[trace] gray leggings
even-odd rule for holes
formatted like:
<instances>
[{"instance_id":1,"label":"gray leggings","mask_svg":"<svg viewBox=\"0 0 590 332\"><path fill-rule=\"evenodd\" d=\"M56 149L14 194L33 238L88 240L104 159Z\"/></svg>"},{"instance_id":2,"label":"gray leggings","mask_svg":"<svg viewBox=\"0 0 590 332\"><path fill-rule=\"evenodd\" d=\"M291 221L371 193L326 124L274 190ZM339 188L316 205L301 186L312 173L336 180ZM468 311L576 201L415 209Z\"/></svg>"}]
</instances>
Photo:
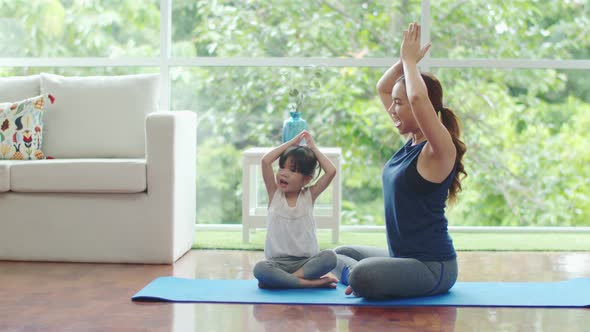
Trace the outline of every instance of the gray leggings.
<instances>
[{"instance_id":1,"label":"gray leggings","mask_svg":"<svg viewBox=\"0 0 590 332\"><path fill-rule=\"evenodd\" d=\"M365 246L343 246L335 249L338 259L338 263L334 272L341 282L351 286L357 296L373 299L384 299L398 297L408 297L434 295L447 292L455 283L458 273L458 268L456 259L445 261L421 261L411 258L402 258L390 257L387 249Z\"/></svg>"},{"instance_id":2,"label":"gray leggings","mask_svg":"<svg viewBox=\"0 0 590 332\"><path fill-rule=\"evenodd\" d=\"M303 267L304 279L313 280L318 279L336 268L337 262L336 253L332 250L324 250L311 257L283 257L260 261L255 266L253 272L254 276L259 282L261 287L270 288L301 288L300 279L292 274Z\"/></svg>"}]
</instances>

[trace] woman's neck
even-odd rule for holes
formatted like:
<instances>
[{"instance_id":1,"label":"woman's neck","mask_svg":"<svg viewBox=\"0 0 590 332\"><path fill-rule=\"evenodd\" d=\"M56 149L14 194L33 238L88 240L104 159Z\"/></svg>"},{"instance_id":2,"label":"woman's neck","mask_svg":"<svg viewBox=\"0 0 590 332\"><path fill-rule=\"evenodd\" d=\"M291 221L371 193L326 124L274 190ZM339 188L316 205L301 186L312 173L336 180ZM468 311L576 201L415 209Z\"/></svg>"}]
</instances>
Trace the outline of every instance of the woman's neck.
<instances>
[{"instance_id":1,"label":"woman's neck","mask_svg":"<svg viewBox=\"0 0 590 332\"><path fill-rule=\"evenodd\" d=\"M410 138L412 141L412 145L416 145L426 140L426 138L422 132L420 131L422 130L419 130L415 132L411 134L410 133Z\"/></svg>"}]
</instances>

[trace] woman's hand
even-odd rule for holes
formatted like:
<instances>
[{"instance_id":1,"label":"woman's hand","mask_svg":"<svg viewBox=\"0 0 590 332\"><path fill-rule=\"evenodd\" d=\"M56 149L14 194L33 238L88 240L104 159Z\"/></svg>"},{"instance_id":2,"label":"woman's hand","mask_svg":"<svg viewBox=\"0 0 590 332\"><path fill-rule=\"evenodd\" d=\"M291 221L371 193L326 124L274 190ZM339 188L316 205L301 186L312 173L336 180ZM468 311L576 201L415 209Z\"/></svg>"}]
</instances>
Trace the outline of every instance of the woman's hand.
<instances>
[{"instance_id":1,"label":"woman's hand","mask_svg":"<svg viewBox=\"0 0 590 332\"><path fill-rule=\"evenodd\" d=\"M430 48L431 44L429 42L422 47L420 47L420 43L421 29L420 25L414 22L409 25L408 30L404 30L403 35L400 53L401 58L403 62L416 64L423 58Z\"/></svg>"}]
</instances>

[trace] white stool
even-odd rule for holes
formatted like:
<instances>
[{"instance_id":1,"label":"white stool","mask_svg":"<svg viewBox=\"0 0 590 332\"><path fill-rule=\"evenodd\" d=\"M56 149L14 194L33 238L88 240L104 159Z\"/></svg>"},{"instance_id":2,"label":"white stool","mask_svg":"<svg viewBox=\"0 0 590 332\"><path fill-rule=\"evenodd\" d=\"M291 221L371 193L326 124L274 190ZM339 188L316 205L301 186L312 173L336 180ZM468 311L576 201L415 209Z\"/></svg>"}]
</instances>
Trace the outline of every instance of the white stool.
<instances>
[{"instance_id":1,"label":"white stool","mask_svg":"<svg viewBox=\"0 0 590 332\"><path fill-rule=\"evenodd\" d=\"M242 201L242 221L243 243L249 243L250 229L262 228L266 228L266 222L268 202L268 195L263 180L260 166L263 155L272 149L268 147L254 147L243 152L243 159L242 182L243 186ZM337 171L336 175L329 187L319 196L315 203L314 212L316 223L318 229L332 229L332 242L337 244L339 236L341 201L341 148L328 147L324 148L320 147L319 150L326 155L336 167Z\"/></svg>"}]
</instances>

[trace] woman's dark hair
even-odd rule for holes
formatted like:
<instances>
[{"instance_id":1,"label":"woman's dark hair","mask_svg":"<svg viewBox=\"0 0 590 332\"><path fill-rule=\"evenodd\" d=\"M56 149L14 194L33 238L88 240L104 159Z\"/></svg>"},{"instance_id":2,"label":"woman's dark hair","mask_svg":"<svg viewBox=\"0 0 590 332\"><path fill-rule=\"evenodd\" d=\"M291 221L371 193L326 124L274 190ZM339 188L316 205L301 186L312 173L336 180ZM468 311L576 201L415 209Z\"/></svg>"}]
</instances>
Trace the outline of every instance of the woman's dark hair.
<instances>
[{"instance_id":1,"label":"woman's dark hair","mask_svg":"<svg viewBox=\"0 0 590 332\"><path fill-rule=\"evenodd\" d=\"M449 194L448 198L450 203L455 203L457 195L462 189L461 184L461 180L467 176L462 159L466 151L466 146L460 138L461 136L461 131L459 119L451 109L443 106L443 93L442 86L438 79L431 73L421 73L421 76L426 85L430 101L438 116L440 117L443 124L447 129L451 135L453 143L457 151L456 158L457 169L452 183L449 189ZM397 81L402 81L405 85L405 77L403 76Z\"/></svg>"},{"instance_id":2,"label":"woman's dark hair","mask_svg":"<svg viewBox=\"0 0 590 332\"><path fill-rule=\"evenodd\" d=\"M313 177L318 164L317 158L311 149L305 146L295 146L289 148L280 156L279 161L279 167L283 168L288 158L291 157L291 163L292 171L300 173L305 176L309 176Z\"/></svg>"}]
</instances>

